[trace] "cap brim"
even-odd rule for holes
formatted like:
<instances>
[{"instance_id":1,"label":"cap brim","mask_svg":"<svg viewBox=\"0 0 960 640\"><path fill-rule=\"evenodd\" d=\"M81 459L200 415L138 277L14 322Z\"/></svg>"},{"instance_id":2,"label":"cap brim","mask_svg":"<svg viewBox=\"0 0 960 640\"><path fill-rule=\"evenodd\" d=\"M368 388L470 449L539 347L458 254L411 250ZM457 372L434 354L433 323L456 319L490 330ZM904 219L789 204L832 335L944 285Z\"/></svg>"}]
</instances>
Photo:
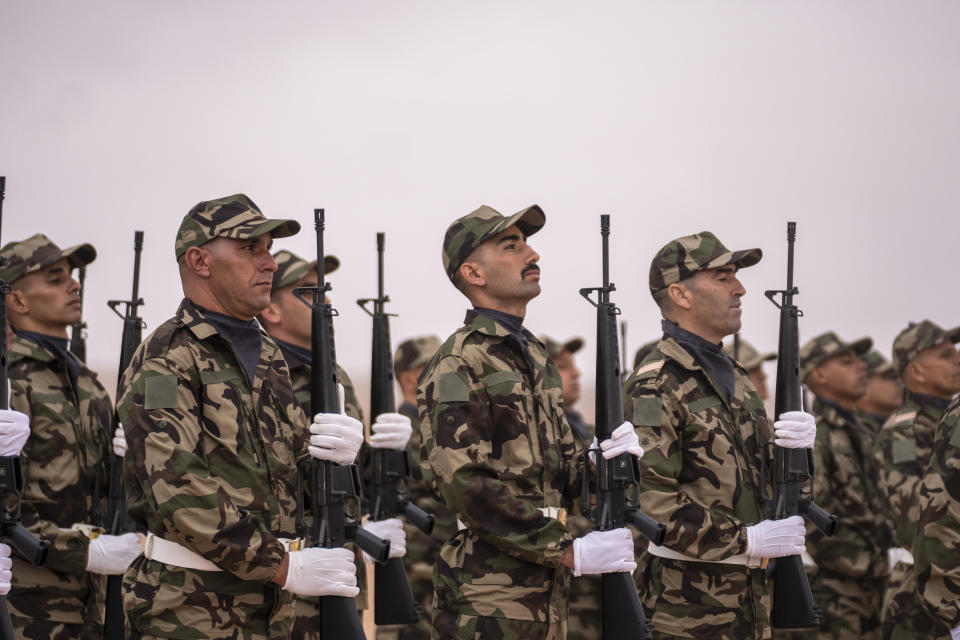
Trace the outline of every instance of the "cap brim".
<instances>
[{"instance_id":1,"label":"cap brim","mask_svg":"<svg viewBox=\"0 0 960 640\"><path fill-rule=\"evenodd\" d=\"M71 267L76 268L85 266L93 262L97 258L97 253L94 247L88 243L82 244L67 248L62 251L62 258L67 260Z\"/></svg>"},{"instance_id":2,"label":"cap brim","mask_svg":"<svg viewBox=\"0 0 960 640\"><path fill-rule=\"evenodd\" d=\"M869 352L873 345L873 339L866 337L846 344L843 349L839 350L837 353L848 350L853 350L857 356L861 356Z\"/></svg>"},{"instance_id":3,"label":"cap brim","mask_svg":"<svg viewBox=\"0 0 960 640\"><path fill-rule=\"evenodd\" d=\"M300 223L295 220L283 219L273 219L242 226L248 227L234 237L241 238L255 238L267 233L273 238L281 238L293 236L299 232L300 228Z\"/></svg>"},{"instance_id":4,"label":"cap brim","mask_svg":"<svg viewBox=\"0 0 960 640\"><path fill-rule=\"evenodd\" d=\"M760 358L761 363L762 362L771 361L775 361L778 357L778 353L771 353L773 352L765 354Z\"/></svg>"},{"instance_id":5,"label":"cap brim","mask_svg":"<svg viewBox=\"0 0 960 640\"><path fill-rule=\"evenodd\" d=\"M324 258L324 275L329 274L337 270L341 264L338 258L332 255L325 255ZM316 265L315 260L312 264L311 268L314 268Z\"/></svg>"},{"instance_id":6,"label":"cap brim","mask_svg":"<svg viewBox=\"0 0 960 640\"><path fill-rule=\"evenodd\" d=\"M577 352L584 347L584 340L578 337L571 339L562 345L562 349L572 354Z\"/></svg>"},{"instance_id":7,"label":"cap brim","mask_svg":"<svg viewBox=\"0 0 960 640\"><path fill-rule=\"evenodd\" d=\"M960 343L960 327L958 327L953 329L946 332L948 336L952 343L956 344Z\"/></svg>"}]
</instances>

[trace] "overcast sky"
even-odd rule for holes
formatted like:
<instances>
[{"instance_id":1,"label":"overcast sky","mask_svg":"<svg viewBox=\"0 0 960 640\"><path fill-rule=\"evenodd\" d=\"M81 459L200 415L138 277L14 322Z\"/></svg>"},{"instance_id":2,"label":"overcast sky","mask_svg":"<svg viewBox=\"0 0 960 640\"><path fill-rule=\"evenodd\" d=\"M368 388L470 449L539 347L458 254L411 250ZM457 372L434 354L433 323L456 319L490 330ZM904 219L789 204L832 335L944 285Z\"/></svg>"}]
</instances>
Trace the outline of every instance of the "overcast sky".
<instances>
[{"instance_id":1,"label":"overcast sky","mask_svg":"<svg viewBox=\"0 0 960 640\"><path fill-rule=\"evenodd\" d=\"M929 318L943 325L960 325L956 288L960 147L960 5L954 2L379 2L27 2L0 2L0 175L7 175L2 243L43 231L63 247L89 240L100 251L87 282L88 359L109 387L115 384L121 326L104 301L130 295L133 231L144 230L143 311L150 331L174 313L181 296L172 247L181 217L198 201L244 191L271 217L296 217L305 231L276 245L313 257L312 210L327 208L327 248L344 262L332 279L340 361L362 387L369 372L369 320L353 301L376 294L375 232L387 233L387 291L393 299L393 341L424 332L447 337L461 322L466 303L443 274L439 246L448 223L485 203L507 214L536 202L547 212L547 226L530 241L541 255L543 293L529 308L527 326L536 333L589 338L581 359L587 388L592 387L594 314L577 289L600 283L599 214L612 214L611 271L628 330L629 353L659 333L658 314L646 287L650 258L671 238L710 229L730 248L762 247L765 260L744 273L744 336L763 350L775 350L778 315L761 291L784 286L786 220L798 221L796 277L802 341L829 328L850 339L870 334L888 356L894 335L910 320Z\"/></svg>"}]
</instances>

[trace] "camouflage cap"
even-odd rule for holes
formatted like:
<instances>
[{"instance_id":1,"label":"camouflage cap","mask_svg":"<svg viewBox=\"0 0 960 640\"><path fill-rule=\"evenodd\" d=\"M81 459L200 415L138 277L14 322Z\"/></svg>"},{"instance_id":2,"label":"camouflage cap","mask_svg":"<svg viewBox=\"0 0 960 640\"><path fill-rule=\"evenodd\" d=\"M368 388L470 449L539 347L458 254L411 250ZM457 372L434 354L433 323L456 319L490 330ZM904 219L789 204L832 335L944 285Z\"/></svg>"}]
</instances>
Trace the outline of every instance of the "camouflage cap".
<instances>
[{"instance_id":1,"label":"camouflage cap","mask_svg":"<svg viewBox=\"0 0 960 640\"><path fill-rule=\"evenodd\" d=\"M867 367L867 373L868 377L879 376L897 376L891 363L877 350L872 350L861 357Z\"/></svg>"},{"instance_id":2,"label":"camouflage cap","mask_svg":"<svg viewBox=\"0 0 960 640\"><path fill-rule=\"evenodd\" d=\"M90 244L82 244L65 249L61 249L46 236L38 233L24 240L9 243L0 250L0 258L5 262L0 269L0 280L11 283L26 275L54 264L65 258L72 268L82 267L94 261L97 255L95 248Z\"/></svg>"},{"instance_id":3,"label":"camouflage cap","mask_svg":"<svg viewBox=\"0 0 960 640\"><path fill-rule=\"evenodd\" d=\"M732 264L740 268L750 267L758 263L762 257L762 250L758 248L730 252L711 232L704 231L697 234L682 237L669 242L657 252L650 266L649 283L651 294L655 294L671 285L686 279L703 270L712 269Z\"/></svg>"},{"instance_id":4,"label":"camouflage cap","mask_svg":"<svg viewBox=\"0 0 960 640\"><path fill-rule=\"evenodd\" d=\"M723 346L723 351L731 358L736 360L748 371L753 370L762 365L763 362L777 360L777 354L770 352L762 354L755 349L750 343L741 338L739 341L739 353L735 355L734 351L735 343L732 339Z\"/></svg>"},{"instance_id":5,"label":"camouflage cap","mask_svg":"<svg viewBox=\"0 0 960 640\"><path fill-rule=\"evenodd\" d=\"M633 363L633 370L637 369L646 357L656 348L660 341L658 338L641 346L635 353Z\"/></svg>"},{"instance_id":6,"label":"camouflage cap","mask_svg":"<svg viewBox=\"0 0 960 640\"><path fill-rule=\"evenodd\" d=\"M573 354L580 350L584 345L584 339L577 337L572 338L563 343L560 343L546 336L540 336L540 339L544 344L547 354L550 358L554 358L561 353L565 351Z\"/></svg>"},{"instance_id":7,"label":"camouflage cap","mask_svg":"<svg viewBox=\"0 0 960 640\"><path fill-rule=\"evenodd\" d=\"M408 371L427 364L442 344L440 340L436 335L428 335L404 340L397 348L394 357L394 374L398 377L401 372Z\"/></svg>"},{"instance_id":8,"label":"camouflage cap","mask_svg":"<svg viewBox=\"0 0 960 640\"><path fill-rule=\"evenodd\" d=\"M201 202L194 206L183 219L177 233L175 248L177 260L191 247L200 246L218 237L237 239L254 238L269 232L274 239L295 235L299 230L301 225L295 220L281 219L268 220L254 203L245 194L235 194L217 199Z\"/></svg>"},{"instance_id":9,"label":"camouflage cap","mask_svg":"<svg viewBox=\"0 0 960 640\"><path fill-rule=\"evenodd\" d=\"M911 323L896 336L893 345L893 367L897 374L901 375L908 364L923 351L939 344L946 340L950 340L954 344L960 342L960 326L948 331L943 329L929 320L924 320L919 323Z\"/></svg>"},{"instance_id":10,"label":"camouflage cap","mask_svg":"<svg viewBox=\"0 0 960 640\"><path fill-rule=\"evenodd\" d=\"M292 284L298 281L316 268L316 260L309 262L288 250L281 250L272 255L277 263L277 269L273 276L272 288L276 290ZM333 273L340 265L340 261L334 255L325 255L324 260L324 274Z\"/></svg>"},{"instance_id":11,"label":"camouflage cap","mask_svg":"<svg viewBox=\"0 0 960 640\"><path fill-rule=\"evenodd\" d=\"M817 336L810 340L801 347L799 353L800 366L799 373L801 381L805 381L809 374L818 366L832 356L851 350L857 355L861 356L869 351L873 344L872 338L866 337L849 343L841 340L834 332L828 331Z\"/></svg>"},{"instance_id":12,"label":"camouflage cap","mask_svg":"<svg viewBox=\"0 0 960 640\"><path fill-rule=\"evenodd\" d=\"M447 229L443 242L442 259L445 272L452 281L458 269L472 252L481 244L515 224L528 237L540 230L545 225L545 214L539 206L534 204L508 217L504 216L490 207L483 205L471 213L456 220Z\"/></svg>"}]
</instances>

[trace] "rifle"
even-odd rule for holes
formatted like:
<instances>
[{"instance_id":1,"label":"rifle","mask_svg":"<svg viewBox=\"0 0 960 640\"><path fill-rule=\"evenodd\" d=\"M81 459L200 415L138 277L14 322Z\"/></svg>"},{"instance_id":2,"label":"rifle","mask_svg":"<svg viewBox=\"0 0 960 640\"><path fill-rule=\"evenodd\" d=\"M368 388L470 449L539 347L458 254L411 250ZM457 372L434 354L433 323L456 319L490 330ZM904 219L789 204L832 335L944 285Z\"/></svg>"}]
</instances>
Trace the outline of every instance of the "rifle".
<instances>
[{"instance_id":1,"label":"rifle","mask_svg":"<svg viewBox=\"0 0 960 640\"><path fill-rule=\"evenodd\" d=\"M111 310L123 319L123 327L119 365L117 398L120 396L119 384L133 357L134 353L142 340L142 333L145 323L138 314L138 307L145 303L139 295L140 266L143 241L143 231L135 231L134 244L134 264L132 294L129 300L111 300L107 303ZM122 473L123 459L119 456L111 455L109 465L108 508L104 529L111 535L117 535L134 530L128 521ZM122 599L122 575L112 575L107 577L107 587L104 632L105 640L124 640L125 621ZM110 437L120 425L118 416L115 412ZM126 306L123 314L117 309L120 305Z\"/></svg>"},{"instance_id":2,"label":"rifle","mask_svg":"<svg viewBox=\"0 0 960 640\"><path fill-rule=\"evenodd\" d=\"M780 311L778 358L775 399L775 415L779 416L788 411L803 410L801 383L799 376L799 351L798 320L803 314L793 302L793 297L800 291L793 284L794 247L796 228L796 222L787 222L788 261L786 290L767 290L765 295ZM774 477L773 518L780 519L801 513L828 536L833 535L837 525L837 518L816 505L811 495L803 495L802 484L813 479L813 449L789 449L774 445ZM783 629L818 627L822 612L815 605L801 556L778 557L775 561L772 627ZM774 297L781 295L779 304Z\"/></svg>"},{"instance_id":3,"label":"rifle","mask_svg":"<svg viewBox=\"0 0 960 640\"><path fill-rule=\"evenodd\" d=\"M72 326L69 347L70 352L80 360L86 363L86 335L87 323L82 320ZM81 309L85 293L85 278L86 266L78 268L78 278L80 287Z\"/></svg>"},{"instance_id":4,"label":"rifle","mask_svg":"<svg viewBox=\"0 0 960 640\"><path fill-rule=\"evenodd\" d=\"M617 290L609 280L609 215L601 215L603 286L580 289L580 294L597 309L596 420L596 435L599 441L607 439L622 422L624 417L620 380L620 368L616 318L620 311L610 300L610 292ZM627 489L639 482L640 472L636 458L627 452L609 460L604 459L597 449L596 454L596 468L593 479L596 487L596 504L591 508L589 500L589 452L584 452L584 477L582 485L582 512L591 519L596 530L603 531L623 527L629 522L654 544L662 544L666 527L643 513L637 505L628 499ZM602 603L602 637L606 640L630 638L649 640L651 627L646 618L630 572L602 573L601 597ZM599 299L595 302L589 295L596 291Z\"/></svg>"},{"instance_id":5,"label":"rifle","mask_svg":"<svg viewBox=\"0 0 960 640\"><path fill-rule=\"evenodd\" d=\"M0 541L9 544L35 566L40 566L45 562L49 545L48 541L38 539L20 524L20 497L23 487L23 476L20 456L0 456ZM0 340L0 409L10 409L7 370L7 313L6 301L11 289L8 283L0 281L0 328L3 332L3 336ZM0 640L15 640L14 632L5 596L0 596ZM2 205L5 194L5 176L0 176L0 222L2 222ZM6 262L0 262L1 267Z\"/></svg>"},{"instance_id":6,"label":"rifle","mask_svg":"<svg viewBox=\"0 0 960 640\"><path fill-rule=\"evenodd\" d=\"M298 485L303 488L303 476L307 475L312 501L312 524L309 537L310 544L327 548L341 547L346 541L353 541L378 562L385 562L389 555L389 541L384 541L362 528L359 521L359 500L362 493L359 473L356 465L341 465L329 461L310 459L298 475ZM323 247L324 209L315 209L315 224L317 239L317 286L296 287L292 293L311 310L311 376L310 387L311 409L313 413L339 413L341 409L339 395L332 318L338 314L325 299L325 294L333 288L324 281L324 256ZM362 623L353 599L339 596L320 596L320 637L350 640L365 640ZM300 531L304 530L302 490L297 508L297 526ZM348 511L348 502L354 508Z\"/></svg>"},{"instance_id":7,"label":"rifle","mask_svg":"<svg viewBox=\"0 0 960 640\"><path fill-rule=\"evenodd\" d=\"M620 358L621 366L620 379L621 389L628 375L628 370L626 369L627 357L627 321L621 319L619 323L620 335Z\"/></svg>"},{"instance_id":8,"label":"rifle","mask_svg":"<svg viewBox=\"0 0 960 640\"><path fill-rule=\"evenodd\" d=\"M406 483L412 475L409 456L406 450L370 449L370 516L373 521L402 516L428 535L433 531L434 516L422 510L407 498L401 490L401 483ZM384 308L390 297L384 294L384 233L376 233L378 260L378 298L357 300L358 305L373 318L371 381L371 420L375 421L380 414L396 412L393 365L389 333L389 317ZM375 565L375 621L377 625L415 623L419 618L421 611L413 596L401 558L390 558L386 563ZM373 303L373 311L367 308L368 303Z\"/></svg>"}]
</instances>

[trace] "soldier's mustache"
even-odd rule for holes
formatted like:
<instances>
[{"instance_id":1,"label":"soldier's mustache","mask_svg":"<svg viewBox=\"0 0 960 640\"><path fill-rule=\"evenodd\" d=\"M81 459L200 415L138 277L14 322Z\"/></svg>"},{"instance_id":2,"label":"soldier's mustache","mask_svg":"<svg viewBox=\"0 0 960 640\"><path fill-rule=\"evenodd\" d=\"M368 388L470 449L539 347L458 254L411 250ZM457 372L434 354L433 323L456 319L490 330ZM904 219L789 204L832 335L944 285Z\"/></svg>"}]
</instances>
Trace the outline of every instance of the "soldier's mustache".
<instances>
[{"instance_id":1,"label":"soldier's mustache","mask_svg":"<svg viewBox=\"0 0 960 640\"><path fill-rule=\"evenodd\" d=\"M528 272L535 271L538 273L540 272L539 266L535 264L531 264L524 268L521 273L521 277L525 276Z\"/></svg>"}]
</instances>

